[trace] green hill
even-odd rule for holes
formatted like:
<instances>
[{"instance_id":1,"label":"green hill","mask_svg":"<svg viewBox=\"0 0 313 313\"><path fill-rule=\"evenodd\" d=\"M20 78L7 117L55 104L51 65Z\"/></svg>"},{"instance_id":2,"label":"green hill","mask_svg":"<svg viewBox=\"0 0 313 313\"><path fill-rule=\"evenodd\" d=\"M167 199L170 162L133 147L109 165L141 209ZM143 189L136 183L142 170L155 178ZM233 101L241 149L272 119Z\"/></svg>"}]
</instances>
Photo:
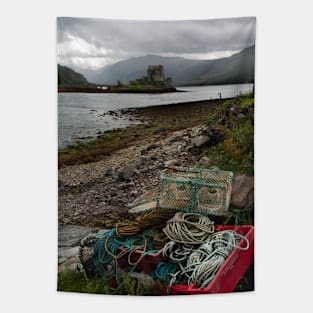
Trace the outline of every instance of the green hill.
<instances>
[{"instance_id":1,"label":"green hill","mask_svg":"<svg viewBox=\"0 0 313 313\"><path fill-rule=\"evenodd\" d=\"M90 83L89 83L85 77L81 74L75 71L68 67L64 66L58 64L58 84L59 88L68 87L91 87L94 85Z\"/></svg>"}]
</instances>

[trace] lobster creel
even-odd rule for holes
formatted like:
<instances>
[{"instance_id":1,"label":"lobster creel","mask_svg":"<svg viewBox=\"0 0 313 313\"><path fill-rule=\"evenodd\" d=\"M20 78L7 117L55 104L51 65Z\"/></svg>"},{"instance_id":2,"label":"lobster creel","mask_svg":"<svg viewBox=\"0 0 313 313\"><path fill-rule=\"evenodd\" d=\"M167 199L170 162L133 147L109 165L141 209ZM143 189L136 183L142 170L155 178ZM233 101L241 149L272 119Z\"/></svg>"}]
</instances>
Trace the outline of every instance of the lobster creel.
<instances>
[{"instance_id":1,"label":"lobster creel","mask_svg":"<svg viewBox=\"0 0 313 313\"><path fill-rule=\"evenodd\" d=\"M158 208L174 209L187 212L198 212L198 213L222 216L226 214L229 206L231 196L233 172L229 171L223 171L216 167L212 167L208 169L180 167L171 167L161 171L159 182L159 190L157 200Z\"/></svg>"}]
</instances>

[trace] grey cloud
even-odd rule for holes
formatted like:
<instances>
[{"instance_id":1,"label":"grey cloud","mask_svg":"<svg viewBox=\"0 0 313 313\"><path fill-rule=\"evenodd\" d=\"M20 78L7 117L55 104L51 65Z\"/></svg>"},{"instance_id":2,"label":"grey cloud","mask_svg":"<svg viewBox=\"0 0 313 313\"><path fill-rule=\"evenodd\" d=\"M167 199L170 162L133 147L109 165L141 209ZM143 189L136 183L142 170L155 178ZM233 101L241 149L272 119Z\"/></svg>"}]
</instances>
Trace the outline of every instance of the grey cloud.
<instances>
[{"instance_id":1,"label":"grey cloud","mask_svg":"<svg viewBox=\"0 0 313 313\"><path fill-rule=\"evenodd\" d=\"M208 20L164 21L143 21L121 20L78 18L72 18L60 17L57 22L58 26L58 46L66 45L73 37L78 38L93 46L93 53L95 57L101 57L113 60L118 60L141 55L150 54L175 54L178 56L185 54L195 54L212 53L222 51L238 51L246 47L253 45L255 41L255 27L256 21L254 17ZM74 48L66 53L66 57L75 56L90 58L90 53L84 53L84 51L76 51ZM100 53L101 49L107 51L106 53ZM58 57L62 62L62 54Z\"/></svg>"}]
</instances>

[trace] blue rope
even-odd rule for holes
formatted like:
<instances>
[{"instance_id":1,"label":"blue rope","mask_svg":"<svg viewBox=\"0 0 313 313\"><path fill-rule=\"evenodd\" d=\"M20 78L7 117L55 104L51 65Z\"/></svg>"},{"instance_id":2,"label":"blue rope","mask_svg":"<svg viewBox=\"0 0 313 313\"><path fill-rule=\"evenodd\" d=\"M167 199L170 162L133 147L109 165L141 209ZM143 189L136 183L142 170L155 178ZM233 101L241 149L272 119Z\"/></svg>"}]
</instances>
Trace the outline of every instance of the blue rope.
<instances>
[{"instance_id":1,"label":"blue rope","mask_svg":"<svg viewBox=\"0 0 313 313\"><path fill-rule=\"evenodd\" d=\"M115 270L113 266L110 266L115 262L112 256L108 254L104 247L105 247L105 243L108 239L107 247L110 252L115 255L119 246L115 238L114 234L114 230L109 230L101 235L103 236L96 242L93 254L93 261L98 272L103 279L109 280L113 278L115 274Z\"/></svg>"},{"instance_id":2,"label":"blue rope","mask_svg":"<svg viewBox=\"0 0 313 313\"><path fill-rule=\"evenodd\" d=\"M109 280L115 277L116 271L116 260L114 256L117 256L119 247L122 246L126 249L125 253L130 252L139 247L144 247L145 240L147 240L147 251L145 252L143 257L147 254L156 252L159 250L153 250L153 242L150 237L151 233L151 230L145 230L140 234L136 236L127 237L122 239L116 235L115 229L111 229L101 234L100 239L96 243L93 254L93 261L97 271L104 280ZM133 271L136 266L134 266L131 271Z\"/></svg>"},{"instance_id":3,"label":"blue rope","mask_svg":"<svg viewBox=\"0 0 313 313\"><path fill-rule=\"evenodd\" d=\"M155 269L152 274L153 279L155 280L159 280L163 283L167 285L169 285L173 277L173 275L179 271L179 268L178 264L171 262L167 261L163 261L159 263ZM176 284L180 282L179 281L177 277L174 283Z\"/></svg>"}]
</instances>

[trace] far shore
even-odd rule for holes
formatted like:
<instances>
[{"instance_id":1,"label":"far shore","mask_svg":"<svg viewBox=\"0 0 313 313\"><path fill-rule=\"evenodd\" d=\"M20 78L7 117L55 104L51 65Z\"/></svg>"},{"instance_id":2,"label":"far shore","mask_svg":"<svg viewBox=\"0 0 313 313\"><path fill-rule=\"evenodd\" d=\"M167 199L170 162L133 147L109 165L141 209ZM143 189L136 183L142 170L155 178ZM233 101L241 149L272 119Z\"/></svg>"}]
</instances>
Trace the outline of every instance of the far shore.
<instances>
[{"instance_id":1,"label":"far shore","mask_svg":"<svg viewBox=\"0 0 313 313\"><path fill-rule=\"evenodd\" d=\"M133 88L114 88L110 89L92 88L70 87L59 87L58 90L59 93L75 93L73 92L82 93L150 93L148 94L155 93L164 93L181 92L185 92L182 90L178 90L174 87L156 88L137 88L139 89Z\"/></svg>"}]
</instances>

